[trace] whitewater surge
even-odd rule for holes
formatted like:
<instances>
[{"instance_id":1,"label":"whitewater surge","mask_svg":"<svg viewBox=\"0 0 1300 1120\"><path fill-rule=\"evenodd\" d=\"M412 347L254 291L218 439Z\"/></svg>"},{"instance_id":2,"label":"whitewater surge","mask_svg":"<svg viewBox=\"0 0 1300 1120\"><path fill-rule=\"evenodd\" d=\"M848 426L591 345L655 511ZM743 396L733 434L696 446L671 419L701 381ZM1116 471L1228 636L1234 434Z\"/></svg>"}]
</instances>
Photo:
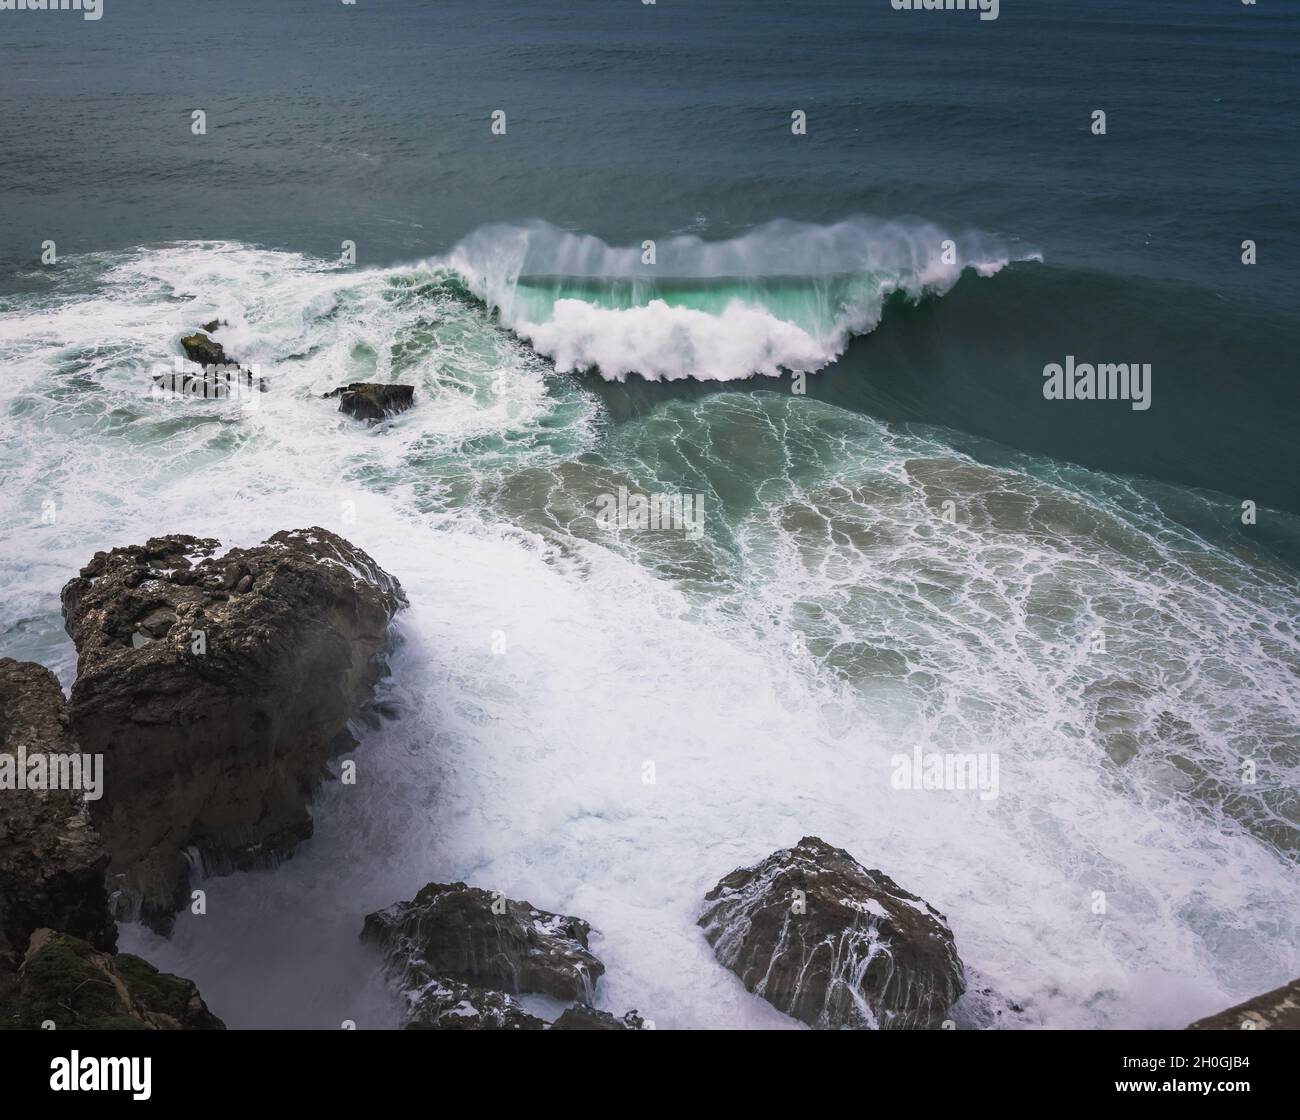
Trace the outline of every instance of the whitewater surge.
<instances>
[{"instance_id":1,"label":"whitewater surge","mask_svg":"<svg viewBox=\"0 0 1300 1120\"><path fill-rule=\"evenodd\" d=\"M363 917L435 880L462 880L593 922L593 949L607 966L596 1003L619 1014L634 1007L663 1027L796 1028L717 964L695 924L703 895L722 875L813 832L881 870L946 913L973 981L957 1021L1039 1027L1177 1027L1300 973L1300 879L1295 873L1300 746L1296 574L1257 556L1195 536L1135 485L1040 460L994 468L953 450L942 431L901 431L830 405L771 390L672 400L619 424L518 325L563 322L571 296L593 317L657 313L627 254L582 237L495 231L472 237L439 264L365 271L231 243L184 244L69 260L54 287L7 301L0 325L4 539L0 541L0 653L50 664L68 686L76 663L58 614L58 590L95 551L179 531L249 546L278 529L320 524L349 538L401 579L410 599L383 698L394 717L359 733L357 786L326 783L315 809L316 835L281 867L206 881L208 914L181 914L169 942L124 926L122 946L197 982L212 1010L234 1027L394 1027L398 1008L358 938ZM840 292L825 276L873 277L851 315L878 315L885 268L862 269L864 246L795 227L710 248L686 238L673 266L679 323L726 322L737 277L755 315L763 299L787 299L781 319L833 353ZM174 360L179 335L216 316L225 348L271 380L255 407L150 397L151 369ZM705 531L700 540L601 530L594 498L619 489L705 495ZM915 749L999 752L999 798L892 789L891 757ZM341 417L319 393L350 380L401 380L416 385L416 408L373 429ZM693 339L659 347L654 326L622 352L680 371L684 354L761 369L764 350ZM875 251L904 291L948 283L905 238ZM575 330L554 345L585 361L606 344ZM1243 756L1260 760L1261 781L1246 788L1236 778ZM783 254L802 237L840 258Z\"/></svg>"},{"instance_id":2,"label":"whitewater surge","mask_svg":"<svg viewBox=\"0 0 1300 1120\"><path fill-rule=\"evenodd\" d=\"M438 263L454 269L509 328L554 362L559 371L594 370L614 381L635 373L649 380L692 378L721 381L821 369L841 354L852 336L870 332L878 325L886 298L899 291L914 299L947 293L967 268L989 277L1015 259L1041 259L1035 251L1012 249L981 233L950 234L929 223L856 218L825 226L777 220L729 241L709 242L688 234L634 248L615 248L592 236L570 233L541 222L491 225L474 232Z\"/></svg>"}]
</instances>

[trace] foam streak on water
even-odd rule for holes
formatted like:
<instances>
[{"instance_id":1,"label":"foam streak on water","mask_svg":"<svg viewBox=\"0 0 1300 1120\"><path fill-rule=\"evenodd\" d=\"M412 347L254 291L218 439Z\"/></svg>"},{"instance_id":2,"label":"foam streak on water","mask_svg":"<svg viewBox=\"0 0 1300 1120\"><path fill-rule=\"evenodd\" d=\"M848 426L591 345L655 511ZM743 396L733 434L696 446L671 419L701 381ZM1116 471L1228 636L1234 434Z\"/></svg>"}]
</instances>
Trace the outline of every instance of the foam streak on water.
<instances>
[{"instance_id":1,"label":"foam streak on water","mask_svg":"<svg viewBox=\"0 0 1300 1120\"><path fill-rule=\"evenodd\" d=\"M182 245L74 261L57 289L6 310L0 328L4 540L0 547L0 652L49 663L69 685L76 666L58 617L58 589L95 550L185 531L247 546L280 529L319 523L350 538L400 578L410 598L386 695L399 717L361 735L356 787L323 787L315 837L279 868L208 881L208 915L181 917L170 943L127 928L124 945L197 982L214 1011L234 1026L393 1026L397 1009L357 939L363 916L437 879L461 879L592 921L606 967L597 1004L675 1027L794 1027L716 964L695 923L703 893L722 875L812 832L882 870L946 914L976 983L960 1014L971 1025L1013 999L1026 1026L1177 1026L1300 972L1295 791L1300 723L1294 574L1194 538L1117 480L1066 479L1048 463L994 470L951 450L941 432L901 434L865 417L775 391L668 402L642 419L611 427L596 401L501 326L445 266L356 272L242 245ZM174 360L177 337L216 316L230 320L216 337L272 381L252 412L224 402L150 400L150 370ZM700 541L605 533L592 521L593 497L619 486L704 493L707 530ZM891 789L891 756L917 746L1000 753L1001 797ZM414 382L417 408L370 430L340 416L320 392L358 378ZM576 290L612 269L551 258L547 268ZM770 273L729 259L698 264L690 279ZM1261 760L1261 782L1246 790L1234 778L1243 755ZM689 285L699 314L725 320L708 286ZM962 511L956 528L938 516L947 498ZM1094 890L1106 891L1107 914L1092 913Z\"/></svg>"}]
</instances>

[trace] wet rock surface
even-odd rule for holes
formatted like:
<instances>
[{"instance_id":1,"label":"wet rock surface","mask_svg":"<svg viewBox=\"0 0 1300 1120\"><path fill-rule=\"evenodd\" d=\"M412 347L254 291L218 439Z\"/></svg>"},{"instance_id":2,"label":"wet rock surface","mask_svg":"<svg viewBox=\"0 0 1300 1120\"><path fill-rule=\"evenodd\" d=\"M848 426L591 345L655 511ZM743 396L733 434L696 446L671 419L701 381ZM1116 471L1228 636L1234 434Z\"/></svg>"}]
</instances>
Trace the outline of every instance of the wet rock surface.
<instances>
[{"instance_id":1,"label":"wet rock surface","mask_svg":"<svg viewBox=\"0 0 1300 1120\"><path fill-rule=\"evenodd\" d=\"M429 883L413 898L367 916L361 937L382 947L390 976L406 987L420 987L433 979L452 980L509 994L536 993L588 1002L604 966L588 949L589 924L579 918L543 911L523 902L460 883Z\"/></svg>"},{"instance_id":2,"label":"wet rock surface","mask_svg":"<svg viewBox=\"0 0 1300 1120\"><path fill-rule=\"evenodd\" d=\"M410 385L371 383L351 383L324 394L325 398L339 397L339 411L360 419L374 421L405 411L413 406L414 387Z\"/></svg>"},{"instance_id":3,"label":"wet rock surface","mask_svg":"<svg viewBox=\"0 0 1300 1120\"><path fill-rule=\"evenodd\" d=\"M1216 1014L1193 1022L1186 1030L1300 1030L1300 978L1288 984Z\"/></svg>"},{"instance_id":4,"label":"wet rock surface","mask_svg":"<svg viewBox=\"0 0 1300 1120\"><path fill-rule=\"evenodd\" d=\"M646 1030L645 1020L634 1010L621 1017L617 1017L611 1013L583 1005L578 1005L565 1010L551 1025L551 1030Z\"/></svg>"},{"instance_id":5,"label":"wet rock surface","mask_svg":"<svg viewBox=\"0 0 1300 1120\"><path fill-rule=\"evenodd\" d=\"M434 978L409 994L405 1028L410 1029L451 1030L542 1030L546 1025L544 1021L528 1013L513 996L503 992L479 988L447 978Z\"/></svg>"},{"instance_id":6,"label":"wet rock surface","mask_svg":"<svg viewBox=\"0 0 1300 1120\"><path fill-rule=\"evenodd\" d=\"M780 850L755 866L733 871L705 896L707 904L698 922L719 961L738 975L748 990L762 996L783 1012L816 1028L898 1029L938 1029L965 988L962 965L944 917L922 899L906 891L881 872L862 867L851 855L815 837L805 837L793 848Z\"/></svg>"},{"instance_id":7,"label":"wet rock surface","mask_svg":"<svg viewBox=\"0 0 1300 1120\"><path fill-rule=\"evenodd\" d=\"M49 670L37 664L0 657L0 757L0 767L12 764L8 781L0 781L0 819L0 953L21 953L35 929L53 925L87 940L96 948L112 950L116 941L116 926L110 918L105 873L110 859L90 821L80 790L17 788L17 768L31 755L74 755L80 751L71 734L65 700L57 679Z\"/></svg>"},{"instance_id":8,"label":"wet rock surface","mask_svg":"<svg viewBox=\"0 0 1300 1120\"><path fill-rule=\"evenodd\" d=\"M219 542L177 534L99 554L62 590L63 616L78 653L78 672L70 702L70 726L83 751L104 754L104 796L91 805L91 816L112 858L109 882L156 928L166 928L186 889L188 848L213 873L264 864L284 855L313 829L307 803L329 757L350 746L348 719L382 672L390 619L404 600L399 584L361 550L322 528L277 532L263 544L218 555Z\"/></svg>"},{"instance_id":9,"label":"wet rock surface","mask_svg":"<svg viewBox=\"0 0 1300 1120\"><path fill-rule=\"evenodd\" d=\"M180 340L187 359L202 366L223 366L235 363L226 356L223 345L209 337L206 333L200 331L184 337ZM216 330L215 326L208 324L204 330Z\"/></svg>"},{"instance_id":10,"label":"wet rock surface","mask_svg":"<svg viewBox=\"0 0 1300 1120\"><path fill-rule=\"evenodd\" d=\"M170 393L209 400L238 398L247 399L253 392L266 392L268 388L267 382L249 370L233 365L205 367L201 373L192 373L184 370L153 375L153 382L157 393Z\"/></svg>"},{"instance_id":11,"label":"wet rock surface","mask_svg":"<svg viewBox=\"0 0 1300 1120\"><path fill-rule=\"evenodd\" d=\"M225 353L223 345L207 336L223 324L215 320L204 325L203 330L184 337L180 340L187 359L203 368L198 372L179 368L169 372L152 375L156 392L209 399L247 398L251 393L268 391L267 382L251 370L243 367Z\"/></svg>"}]
</instances>

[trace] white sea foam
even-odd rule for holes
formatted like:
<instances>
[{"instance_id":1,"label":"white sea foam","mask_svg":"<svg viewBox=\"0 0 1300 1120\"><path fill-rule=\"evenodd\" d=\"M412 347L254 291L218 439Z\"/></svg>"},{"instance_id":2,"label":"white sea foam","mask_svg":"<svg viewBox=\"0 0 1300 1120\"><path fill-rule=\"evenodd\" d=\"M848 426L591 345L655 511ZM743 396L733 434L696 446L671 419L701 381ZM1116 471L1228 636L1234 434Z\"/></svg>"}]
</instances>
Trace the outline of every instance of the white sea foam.
<instances>
[{"instance_id":1,"label":"white sea foam","mask_svg":"<svg viewBox=\"0 0 1300 1120\"><path fill-rule=\"evenodd\" d=\"M578 299L557 299L550 319L540 323L524 321L513 324L516 332L553 361L561 372L597 368L607 377L621 379L631 372L653 379L671 379L698 375L719 381L758 375L775 376L786 370L814 371L834 359L835 350L795 325L779 319L764 310L735 299L719 315L688 308L674 307L657 298L642 307L623 309L600 308Z\"/></svg>"},{"instance_id":2,"label":"white sea foam","mask_svg":"<svg viewBox=\"0 0 1300 1120\"><path fill-rule=\"evenodd\" d=\"M1022 1023L1050 1026L1177 1026L1300 972L1300 888L1290 859L1222 799L1189 796L1176 757L1222 776L1253 750L1295 783L1295 581L1182 538L1135 497L1126 508L1012 471L992 472L949 451L939 437L902 436L821 403L765 393L672 403L603 435L592 401L424 270L352 271L235 245L185 245L72 264L66 288L0 319L5 537L0 546L0 653L46 661L70 684L75 661L58 619L57 590L95 550L180 530L250 545L278 529L320 524L352 539L401 580L410 598L386 695L400 716L362 735L357 786L326 785L316 806L317 835L280 868L207 881L208 914L181 916L170 943L128 927L122 944L197 982L213 1010L236 1026L393 1026L397 1011L357 937L363 916L437 879L461 879L591 920L606 972L597 1003L620 1014L633 1006L662 1026L793 1027L715 963L694 921L704 892L722 875L814 832L943 910L972 973L1026 1009ZM653 542L578 533L564 514L577 458L593 450L643 487L697 490L731 470L764 498L736 506L710 491L710 531L690 557L711 578L675 581ZM217 335L236 358L258 362L273 385L257 412L228 414L220 403L149 401L147 369L174 353L177 337L213 315L231 320ZM1000 752L999 798L893 791L889 759L915 746ZM319 392L358 377L414 381L417 408L373 430L339 416ZM502 486L525 475L548 480L539 502L506 500ZM951 492L974 514L954 532L930 508ZM704 479L672 475L673 448L686 436ZM1111 632L1110 660L1086 658L1082 640L1099 626ZM1127 733L1144 748L1131 765L1112 760ZM1092 890L1107 891L1109 915L1091 914ZM976 1021L985 1005L974 995L961 1021Z\"/></svg>"}]
</instances>

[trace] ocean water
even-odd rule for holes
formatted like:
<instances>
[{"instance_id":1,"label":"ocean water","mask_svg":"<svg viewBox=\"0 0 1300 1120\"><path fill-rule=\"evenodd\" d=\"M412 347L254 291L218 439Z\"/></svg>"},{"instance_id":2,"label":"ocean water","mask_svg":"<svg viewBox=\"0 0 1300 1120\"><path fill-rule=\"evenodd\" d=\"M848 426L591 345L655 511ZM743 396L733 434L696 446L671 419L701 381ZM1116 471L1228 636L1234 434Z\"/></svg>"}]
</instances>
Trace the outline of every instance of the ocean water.
<instances>
[{"instance_id":1,"label":"ocean water","mask_svg":"<svg viewBox=\"0 0 1300 1120\"><path fill-rule=\"evenodd\" d=\"M963 1027L1178 1027L1300 973L1300 555L1296 117L1300 20L1284 9L1180 1L1005 4L993 23L966 13L899 13L882 3L420 3L184 5L107 0L100 22L65 13L0 13L0 83L16 111L0 116L0 502L0 654L45 662L70 686L76 657L59 618L58 590L96 550L181 531L247 546L282 528L321 524L362 545L408 589L385 698L395 717L360 733L358 785L321 788L314 838L279 868L206 881L208 914L182 916L170 941L124 926L123 946L196 981L212 1009L234 1027L392 1027L398 1007L357 936L363 916L435 880L461 879L591 920L606 967L597 1004L673 1027L796 1027L717 965L694 922L704 893L725 873L812 833L847 849L946 913L972 982L956 1016ZM217 316L225 348L271 381L254 406L152 397L152 374L178 359L178 337ZM1043 400L1043 364L1077 359L1152 363L1152 406ZM915 750L997 753L1000 796L892 788L892 758ZM703 496L698 535L604 530L593 514L617 490ZM354 379L415 383L417 408L373 429L342 418L320 393ZM1089 133L1093 109L1108 111L1107 136Z\"/></svg>"}]
</instances>

